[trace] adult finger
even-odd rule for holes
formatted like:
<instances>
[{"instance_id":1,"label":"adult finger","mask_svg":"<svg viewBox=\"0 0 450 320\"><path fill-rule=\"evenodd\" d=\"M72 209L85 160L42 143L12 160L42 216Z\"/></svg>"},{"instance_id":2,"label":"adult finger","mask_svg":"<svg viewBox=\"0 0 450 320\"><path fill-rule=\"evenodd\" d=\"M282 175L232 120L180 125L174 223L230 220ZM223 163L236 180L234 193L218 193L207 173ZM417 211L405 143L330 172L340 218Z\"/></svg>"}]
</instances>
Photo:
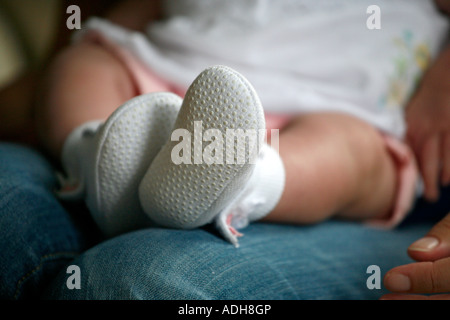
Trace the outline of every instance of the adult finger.
<instances>
[{"instance_id":1,"label":"adult finger","mask_svg":"<svg viewBox=\"0 0 450 320\"><path fill-rule=\"evenodd\" d=\"M450 292L450 257L432 262L419 262L397 267L389 271L384 278L384 284L387 289L393 292L400 293L416 293L421 294Z\"/></svg>"},{"instance_id":2,"label":"adult finger","mask_svg":"<svg viewBox=\"0 0 450 320\"><path fill-rule=\"evenodd\" d=\"M441 181L442 185L446 186L446 185L450 184L450 133L448 132L447 132L443 134L441 141L441 150L442 158L441 165L442 163Z\"/></svg>"},{"instance_id":3,"label":"adult finger","mask_svg":"<svg viewBox=\"0 0 450 320\"><path fill-rule=\"evenodd\" d=\"M386 294L379 299L382 300L450 300L450 294L440 294L428 296L423 295L409 294Z\"/></svg>"},{"instance_id":4,"label":"adult finger","mask_svg":"<svg viewBox=\"0 0 450 320\"><path fill-rule=\"evenodd\" d=\"M436 201L439 196L438 181L440 162L440 135L434 135L425 140L425 141L420 152L419 158L419 163L422 173L424 182L425 190L424 197L430 201Z\"/></svg>"},{"instance_id":5,"label":"adult finger","mask_svg":"<svg viewBox=\"0 0 450 320\"><path fill-rule=\"evenodd\" d=\"M414 242L408 249L408 253L410 257L418 261L433 261L444 258L450 257L450 214L449 214L435 225L433 227L426 235L426 236Z\"/></svg>"},{"instance_id":6,"label":"adult finger","mask_svg":"<svg viewBox=\"0 0 450 320\"><path fill-rule=\"evenodd\" d=\"M425 139L428 136L426 128L419 126L414 123L410 122L408 122L408 131L406 132L405 141L414 151L417 157L421 153L419 152L422 148L422 146Z\"/></svg>"}]
</instances>

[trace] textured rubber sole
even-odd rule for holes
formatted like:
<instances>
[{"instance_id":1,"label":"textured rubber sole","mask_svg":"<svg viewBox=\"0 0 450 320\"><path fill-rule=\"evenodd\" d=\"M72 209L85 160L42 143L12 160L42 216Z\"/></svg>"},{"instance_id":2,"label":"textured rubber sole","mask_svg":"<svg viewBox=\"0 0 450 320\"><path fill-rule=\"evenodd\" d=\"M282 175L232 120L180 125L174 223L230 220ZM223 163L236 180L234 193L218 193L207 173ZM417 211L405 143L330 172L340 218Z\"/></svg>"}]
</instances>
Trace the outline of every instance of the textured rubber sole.
<instances>
[{"instance_id":1,"label":"textured rubber sole","mask_svg":"<svg viewBox=\"0 0 450 320\"><path fill-rule=\"evenodd\" d=\"M253 150L262 144L264 137L258 134L256 139L246 139L243 145L226 146L227 129L238 130L253 130L258 133L265 128L264 113L259 98L250 83L239 73L227 67L215 66L204 70L193 82L187 92L174 127L191 134L189 149L184 149L183 153L188 151L187 161L177 164L173 160L173 151L179 149L179 144L187 142L181 139L169 140L156 157L145 175L139 188L139 195L143 209L152 220L163 226L175 228L189 229L198 227L208 223L235 198L251 175L257 154L245 151ZM217 157L220 161L210 163L204 159L199 159L197 155L204 155L209 143L218 140L204 141L202 146L195 145L200 123L203 134L211 129L218 135L222 135L223 149L222 157ZM238 163L237 155L242 152L246 154L244 163ZM226 159L237 160L231 163ZM205 136L198 138L205 140Z\"/></svg>"},{"instance_id":2,"label":"textured rubber sole","mask_svg":"<svg viewBox=\"0 0 450 320\"><path fill-rule=\"evenodd\" d=\"M182 102L181 98L174 94L161 92L139 96L128 101L120 107L111 115L100 129L97 137L93 170L87 180L86 202L94 219L105 234L110 236L118 234L144 226L150 223L140 206L138 192L139 183L153 160L170 136Z\"/></svg>"}]
</instances>

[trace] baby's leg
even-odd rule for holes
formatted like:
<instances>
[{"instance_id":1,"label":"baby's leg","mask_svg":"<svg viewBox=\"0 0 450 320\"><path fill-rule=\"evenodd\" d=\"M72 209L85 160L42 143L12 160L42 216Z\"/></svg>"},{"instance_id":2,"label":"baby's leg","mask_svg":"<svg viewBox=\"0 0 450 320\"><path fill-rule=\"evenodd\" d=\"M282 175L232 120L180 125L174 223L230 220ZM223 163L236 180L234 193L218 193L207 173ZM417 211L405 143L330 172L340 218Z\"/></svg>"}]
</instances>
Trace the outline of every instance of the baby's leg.
<instances>
[{"instance_id":1,"label":"baby's leg","mask_svg":"<svg viewBox=\"0 0 450 320\"><path fill-rule=\"evenodd\" d=\"M142 85L135 73L130 60L121 59L125 54L110 50L111 47L98 45L94 42L81 42L69 48L58 57L51 67L43 98L37 114L41 140L56 161L60 161L64 174L59 176L61 185L59 196L63 199L84 200L100 230L108 237L149 225L151 223L142 211L139 201L137 191L140 180L162 145L170 135L182 101L179 96L169 93L168 85L151 77Z\"/></svg>"},{"instance_id":2,"label":"baby's leg","mask_svg":"<svg viewBox=\"0 0 450 320\"><path fill-rule=\"evenodd\" d=\"M279 140L280 155L284 162L286 173L286 183L283 195L276 208L266 218L266 220L299 223L306 223L317 222L335 215L351 219L380 218L389 213L392 208L395 196L396 182L396 170L394 161L386 149L381 135L370 125L352 116L336 113L319 113L299 116L284 130L280 133Z\"/></svg>"},{"instance_id":3,"label":"baby's leg","mask_svg":"<svg viewBox=\"0 0 450 320\"><path fill-rule=\"evenodd\" d=\"M121 62L109 52L102 47L92 43L82 42L76 45L69 47L58 56L49 68L49 72L43 88L42 99L36 108L36 117L39 135L43 145L55 158L59 159L64 141L71 131L83 123L94 120L104 120L121 104L136 95L136 90L129 74Z\"/></svg>"}]
</instances>

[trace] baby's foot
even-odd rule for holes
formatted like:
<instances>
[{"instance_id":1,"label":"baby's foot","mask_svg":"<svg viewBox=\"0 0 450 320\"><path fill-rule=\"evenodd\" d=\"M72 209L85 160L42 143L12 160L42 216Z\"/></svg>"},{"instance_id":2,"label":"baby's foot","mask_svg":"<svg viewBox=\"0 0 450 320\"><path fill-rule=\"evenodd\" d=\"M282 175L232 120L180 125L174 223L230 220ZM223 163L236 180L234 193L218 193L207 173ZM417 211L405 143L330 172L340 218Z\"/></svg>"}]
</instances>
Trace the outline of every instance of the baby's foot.
<instances>
[{"instance_id":1,"label":"baby's foot","mask_svg":"<svg viewBox=\"0 0 450 320\"><path fill-rule=\"evenodd\" d=\"M84 198L93 217L102 231L109 237L131 230L149 225L150 221L143 212L139 202L138 187L141 180L152 161L170 136L179 110L182 102L182 98L170 93L151 93L131 99L120 107L109 117L105 123L97 122L88 123L77 128L68 138L64 146L62 162L68 176L59 195L63 198Z\"/></svg>"},{"instance_id":2,"label":"baby's foot","mask_svg":"<svg viewBox=\"0 0 450 320\"><path fill-rule=\"evenodd\" d=\"M150 166L139 187L139 193L142 207L151 219L162 226L187 229L199 227L218 219L219 228L226 233L229 240L237 244L235 239L238 234L231 226L228 211L236 208L236 201L242 198L241 194L248 192L247 184L253 173L258 156L258 149L263 145L265 124L262 106L254 89L244 77L232 69L220 65L206 69L199 75L188 89L177 119L172 139L167 142ZM238 135L245 132L247 136L234 145L234 139L228 140L234 134ZM280 195L275 193L274 197L277 203ZM284 182L284 174L281 178Z\"/></svg>"}]
</instances>

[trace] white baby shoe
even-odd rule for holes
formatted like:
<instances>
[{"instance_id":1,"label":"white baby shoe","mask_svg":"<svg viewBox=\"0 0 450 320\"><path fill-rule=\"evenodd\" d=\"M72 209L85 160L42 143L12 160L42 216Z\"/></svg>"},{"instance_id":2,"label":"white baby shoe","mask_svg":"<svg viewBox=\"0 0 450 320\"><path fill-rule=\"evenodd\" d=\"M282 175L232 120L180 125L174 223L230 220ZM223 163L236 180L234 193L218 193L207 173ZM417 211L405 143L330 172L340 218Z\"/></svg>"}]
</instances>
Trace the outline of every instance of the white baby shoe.
<instances>
[{"instance_id":1,"label":"white baby shoe","mask_svg":"<svg viewBox=\"0 0 450 320\"><path fill-rule=\"evenodd\" d=\"M227 239L237 246L239 233L235 228L245 226L248 222L261 218L269 213L279 201L284 187L284 167L278 154L264 143L265 122L263 109L258 96L249 82L241 75L228 67L214 66L203 71L194 81L188 90L177 118L172 135L151 164L139 187L139 197L145 213L156 223L166 227L186 229L196 228L215 221L218 228Z\"/></svg>"},{"instance_id":2,"label":"white baby shoe","mask_svg":"<svg viewBox=\"0 0 450 320\"><path fill-rule=\"evenodd\" d=\"M275 208L279 201L283 192L285 183L285 174L284 165L277 151L268 145L264 143L259 154L253 171L249 179L241 188L241 192L231 201L227 207L222 210L214 220L215 225L222 235L229 241L237 247L238 245L238 237L244 235L237 230L245 228L251 222L259 220L263 218Z\"/></svg>"},{"instance_id":3,"label":"white baby shoe","mask_svg":"<svg viewBox=\"0 0 450 320\"><path fill-rule=\"evenodd\" d=\"M94 219L106 236L113 236L131 230L151 225L151 221L144 213L139 203L138 186L152 161L169 138L174 126L182 101L180 97L171 93L160 92L147 94L133 98L122 105L103 123L99 121L87 123L74 130L67 139L63 147L62 164L68 177L60 179L63 185L59 195L64 199L84 199Z\"/></svg>"}]
</instances>

